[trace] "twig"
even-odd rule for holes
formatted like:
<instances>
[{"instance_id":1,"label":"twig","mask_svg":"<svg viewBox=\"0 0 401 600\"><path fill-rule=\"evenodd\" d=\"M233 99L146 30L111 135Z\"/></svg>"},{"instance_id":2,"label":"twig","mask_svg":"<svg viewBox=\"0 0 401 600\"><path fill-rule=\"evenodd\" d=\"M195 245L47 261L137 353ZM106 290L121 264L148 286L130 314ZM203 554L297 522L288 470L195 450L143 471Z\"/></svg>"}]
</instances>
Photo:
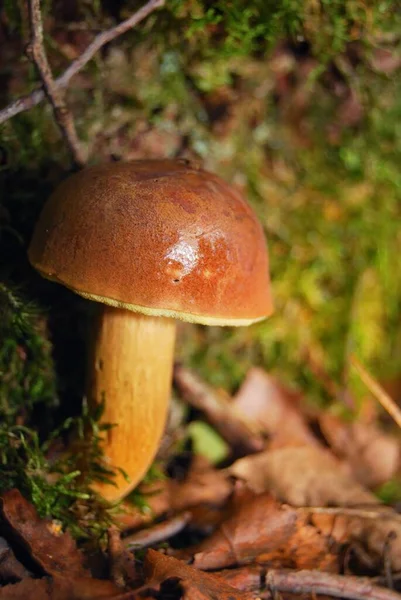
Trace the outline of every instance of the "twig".
<instances>
[{"instance_id":1,"label":"twig","mask_svg":"<svg viewBox=\"0 0 401 600\"><path fill-rule=\"evenodd\" d=\"M191 512L184 512L170 519L146 529L144 529L128 536L123 540L123 544L130 550L134 550L147 547L168 539L172 537L184 529L191 519Z\"/></svg>"},{"instance_id":2,"label":"twig","mask_svg":"<svg viewBox=\"0 0 401 600\"><path fill-rule=\"evenodd\" d=\"M355 356L351 356L350 361L352 365L358 373L363 382L369 390L392 417L401 429L401 410L393 400L382 387L367 371Z\"/></svg>"},{"instance_id":3,"label":"twig","mask_svg":"<svg viewBox=\"0 0 401 600\"><path fill-rule=\"evenodd\" d=\"M297 510L308 512L314 514L323 514L339 516L346 516L364 519L373 520L381 519L386 520L401 521L401 515L397 513L392 509L388 507L383 507L383 510L374 510L362 509L351 507L299 507Z\"/></svg>"},{"instance_id":4,"label":"twig","mask_svg":"<svg viewBox=\"0 0 401 600\"><path fill-rule=\"evenodd\" d=\"M113 27L97 35L82 54L74 61L70 65L63 74L54 80L55 85L61 89L66 88L69 84L70 80L91 60L98 50L99 50L105 45L134 27L158 8L164 6L165 0L149 0L146 4L124 21ZM40 103L45 97L45 93L42 87L35 90L30 94L14 101L0 112L0 124L20 113L30 109Z\"/></svg>"},{"instance_id":5,"label":"twig","mask_svg":"<svg viewBox=\"0 0 401 600\"><path fill-rule=\"evenodd\" d=\"M113 526L108 529L108 552L110 576L114 583L119 587L124 588L128 581L134 581L136 577L136 573L135 560L133 560L133 555L127 550L122 541L119 529L115 526Z\"/></svg>"},{"instance_id":6,"label":"twig","mask_svg":"<svg viewBox=\"0 0 401 600\"><path fill-rule=\"evenodd\" d=\"M29 0L28 2L31 31L31 39L26 51L29 58L34 62L43 83L44 92L52 106L55 118L60 130L77 166L82 166L86 163L85 155L81 147L77 134L73 118L64 100L64 94L55 82L51 70L44 47L42 18L40 8L40 0Z\"/></svg>"},{"instance_id":7,"label":"twig","mask_svg":"<svg viewBox=\"0 0 401 600\"><path fill-rule=\"evenodd\" d=\"M337 575L311 570L292 571L288 570L277 570L273 569L266 572L266 588L271 592L277 591L298 594L311 593L331 596L337 598L345 598L349 600L401 600L401 595L391 590L377 586L369 579L365 577L357 577Z\"/></svg>"},{"instance_id":8,"label":"twig","mask_svg":"<svg viewBox=\"0 0 401 600\"><path fill-rule=\"evenodd\" d=\"M228 402L220 397L194 373L188 369L178 364L174 368L174 383L186 402L203 413L208 422L215 428L226 441L240 453L245 454L254 453L262 450L264 446L264 441L252 425L243 414Z\"/></svg>"}]
</instances>

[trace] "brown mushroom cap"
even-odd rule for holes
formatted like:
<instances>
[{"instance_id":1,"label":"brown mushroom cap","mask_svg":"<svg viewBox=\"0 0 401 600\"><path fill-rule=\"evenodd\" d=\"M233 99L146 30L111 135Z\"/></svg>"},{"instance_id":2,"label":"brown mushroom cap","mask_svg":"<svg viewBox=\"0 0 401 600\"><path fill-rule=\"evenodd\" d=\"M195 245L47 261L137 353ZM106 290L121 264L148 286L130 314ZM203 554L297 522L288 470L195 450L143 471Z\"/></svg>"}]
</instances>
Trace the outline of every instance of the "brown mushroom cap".
<instances>
[{"instance_id":1,"label":"brown mushroom cap","mask_svg":"<svg viewBox=\"0 0 401 600\"><path fill-rule=\"evenodd\" d=\"M218 177L180 161L162 160L144 160L91 167L71 176L58 187L44 207L36 227L29 251L30 263L46 277L61 283L86 298L150 315L166 316L199 323L222 325L245 325L264 318L272 312L267 253L263 231L253 212L237 190Z\"/></svg>"}]
</instances>

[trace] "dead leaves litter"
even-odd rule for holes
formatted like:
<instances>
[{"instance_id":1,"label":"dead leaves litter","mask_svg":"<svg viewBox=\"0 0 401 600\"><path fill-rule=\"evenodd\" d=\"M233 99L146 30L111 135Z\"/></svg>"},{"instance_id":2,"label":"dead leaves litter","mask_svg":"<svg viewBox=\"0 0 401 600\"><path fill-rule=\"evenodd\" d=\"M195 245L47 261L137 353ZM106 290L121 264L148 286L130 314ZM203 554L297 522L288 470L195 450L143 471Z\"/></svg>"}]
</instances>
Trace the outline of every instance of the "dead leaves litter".
<instances>
[{"instance_id":1,"label":"dead leaves litter","mask_svg":"<svg viewBox=\"0 0 401 600\"><path fill-rule=\"evenodd\" d=\"M0 518L0 575L6 585L0 588L0 600L95 600L105 598L116 600L203 600L270 599L282 593L284 599L336 596L356 600L394 600L401 597L397 592L376 586L373 580L342 574L385 573L387 578L401 571L401 517L391 508L383 505L369 488L396 473L399 465L400 445L398 439L383 433L375 422L348 423L317 410L304 412L300 396L259 369L253 369L234 399L221 402L218 396L188 371L177 371L187 398L195 394L192 405L205 410L205 416L231 443L231 457L246 455L218 470L201 457L190 455L185 467L173 476L141 488L147 495L149 511L145 514L130 506L117 518L118 526L109 529L109 547L104 562L109 580L94 579L72 537L51 520L41 520L32 506L15 489L3 494ZM151 548L135 557L131 549L166 544L167 539L170 546L161 553ZM223 406L228 408L229 418L217 427L218 419L224 419Z\"/></svg>"},{"instance_id":2,"label":"dead leaves litter","mask_svg":"<svg viewBox=\"0 0 401 600\"><path fill-rule=\"evenodd\" d=\"M230 514L221 524L214 534L196 546L177 553L177 556L191 561L194 566L200 569L213 570L254 563L258 563L295 568L317 568L338 571L338 554L330 532L325 535L321 531L308 523L308 517L290 506L282 505L275 500L270 493L256 494L242 486L237 486L231 505Z\"/></svg>"}]
</instances>

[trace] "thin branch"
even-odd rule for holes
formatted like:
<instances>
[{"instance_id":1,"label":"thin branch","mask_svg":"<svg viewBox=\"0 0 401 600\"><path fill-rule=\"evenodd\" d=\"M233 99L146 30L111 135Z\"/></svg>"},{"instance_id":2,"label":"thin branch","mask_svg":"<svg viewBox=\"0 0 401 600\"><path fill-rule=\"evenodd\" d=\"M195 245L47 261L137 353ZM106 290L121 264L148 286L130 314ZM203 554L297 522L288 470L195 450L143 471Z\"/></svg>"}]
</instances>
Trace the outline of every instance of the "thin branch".
<instances>
[{"instance_id":1,"label":"thin branch","mask_svg":"<svg viewBox=\"0 0 401 600\"><path fill-rule=\"evenodd\" d=\"M380 385L367 371L355 356L351 356L350 360L352 365L358 373L361 379L368 389L376 398L384 408L392 417L401 429L401 410L394 401Z\"/></svg>"},{"instance_id":2,"label":"thin branch","mask_svg":"<svg viewBox=\"0 0 401 600\"><path fill-rule=\"evenodd\" d=\"M395 512L392 508L383 506L380 511L380 504L378 509L362 509L351 507L300 507L296 510L307 512L313 514L322 514L338 516L343 516L359 518L369 520L389 520L401 522L401 515Z\"/></svg>"},{"instance_id":3,"label":"thin branch","mask_svg":"<svg viewBox=\"0 0 401 600\"><path fill-rule=\"evenodd\" d=\"M65 141L73 157L75 163L79 166L83 166L86 162L86 158L79 141L72 115L66 105L64 98L64 94L55 82L53 76L44 47L43 28L40 6L40 0L29 0L28 2L31 31L31 37L30 42L27 48L27 55L34 63L42 80L44 92L52 106L55 118Z\"/></svg>"},{"instance_id":4,"label":"thin branch","mask_svg":"<svg viewBox=\"0 0 401 600\"><path fill-rule=\"evenodd\" d=\"M266 572L266 588L271 592L286 592L296 594L313 593L351 600L401 600L401 595L391 590L377 586L368 578L337 575L311 570L292 571L288 570L277 570L273 569Z\"/></svg>"},{"instance_id":5,"label":"thin branch","mask_svg":"<svg viewBox=\"0 0 401 600\"><path fill-rule=\"evenodd\" d=\"M84 67L103 46L126 32L137 25L150 14L165 4L165 0L150 0L146 4L124 21L117 25L97 35L82 54L74 61L70 65L63 74L54 80L55 85L61 89L66 88L69 84L70 80ZM1 124L18 114L32 108L40 103L46 97L43 88L35 89L31 94L18 99L0 111L0 124Z\"/></svg>"},{"instance_id":6,"label":"thin branch","mask_svg":"<svg viewBox=\"0 0 401 600\"><path fill-rule=\"evenodd\" d=\"M114 583L120 588L124 588L130 583L136 581L137 578L136 565L133 554L126 549L121 539L121 533L116 526L113 526L108 529L108 552L110 576Z\"/></svg>"},{"instance_id":7,"label":"thin branch","mask_svg":"<svg viewBox=\"0 0 401 600\"><path fill-rule=\"evenodd\" d=\"M123 543L129 550L136 550L142 548L148 547L166 540L177 534L184 529L191 519L191 512L183 512L171 518L146 529L141 530L124 538Z\"/></svg>"}]
</instances>

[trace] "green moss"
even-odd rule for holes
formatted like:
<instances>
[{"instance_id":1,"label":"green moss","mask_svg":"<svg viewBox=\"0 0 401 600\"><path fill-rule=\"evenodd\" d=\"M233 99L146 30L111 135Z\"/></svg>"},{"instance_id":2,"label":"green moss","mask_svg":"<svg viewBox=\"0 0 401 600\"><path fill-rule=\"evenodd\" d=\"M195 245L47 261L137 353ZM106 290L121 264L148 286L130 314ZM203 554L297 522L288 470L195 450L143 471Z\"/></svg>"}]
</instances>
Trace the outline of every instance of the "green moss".
<instances>
[{"instance_id":1,"label":"green moss","mask_svg":"<svg viewBox=\"0 0 401 600\"><path fill-rule=\"evenodd\" d=\"M32 302L24 302L18 294L5 284L0 283L0 338L2 342L0 348L0 418L5 427L14 425L18 419L25 419L32 411L37 404L54 408L57 404L54 371L50 344L46 337L44 317Z\"/></svg>"},{"instance_id":2,"label":"green moss","mask_svg":"<svg viewBox=\"0 0 401 600\"><path fill-rule=\"evenodd\" d=\"M16 486L36 507L41 516L57 519L79 539L101 540L112 521L113 506L100 498L90 487L93 481L108 481L112 486L113 472L103 464L100 438L107 426L99 426L98 421L102 412L90 416L85 404L82 416L68 419L56 430L49 434L45 442L40 442L37 432L27 427L2 425L0 429L0 492ZM66 450L63 444L62 437L74 435Z\"/></svg>"}]
</instances>

